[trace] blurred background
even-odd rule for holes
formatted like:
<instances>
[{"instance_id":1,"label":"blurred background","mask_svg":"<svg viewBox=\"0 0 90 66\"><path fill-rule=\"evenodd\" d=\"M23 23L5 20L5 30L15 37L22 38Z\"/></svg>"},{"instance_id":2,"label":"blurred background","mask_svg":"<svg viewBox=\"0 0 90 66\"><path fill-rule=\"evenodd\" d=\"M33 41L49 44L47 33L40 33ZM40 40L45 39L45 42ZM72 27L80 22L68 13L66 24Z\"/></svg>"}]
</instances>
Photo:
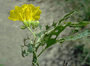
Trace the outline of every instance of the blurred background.
<instances>
[{"instance_id":1,"label":"blurred background","mask_svg":"<svg viewBox=\"0 0 90 66\"><path fill-rule=\"evenodd\" d=\"M48 24L48 25L52 25L53 22L57 22L58 21L62 18L68 13L76 9L78 9L78 13L75 13L72 17L65 21L75 22L86 21L90 22L90 0L0 0L0 64L4 65L5 66L31 66L32 56L32 54L31 54L28 56L23 58L21 55L21 49L20 45L23 45L23 38L27 37L27 34L31 38L33 37L31 33L26 29L25 30L21 30L20 27L22 24L23 23L19 21L15 21L15 22L8 19L9 14L10 10L14 9L15 6L20 6L24 4L32 4L36 6L34 7L40 6L41 11L42 11L40 19L40 23L43 27L44 26ZM79 41L68 41L63 43L62 46L59 44L54 45L46 50L42 55L38 58L40 66L63 66L63 62L64 60L69 64L66 66L90 66L90 41L90 37L86 37ZM64 37L70 34L71 33L73 28L67 27L60 35L60 37ZM77 33L81 32L85 30L90 29L90 25L85 26L87 27L81 27L81 28L77 30ZM42 28L45 29L45 27ZM40 30L36 31L39 32L39 31Z\"/></svg>"}]
</instances>

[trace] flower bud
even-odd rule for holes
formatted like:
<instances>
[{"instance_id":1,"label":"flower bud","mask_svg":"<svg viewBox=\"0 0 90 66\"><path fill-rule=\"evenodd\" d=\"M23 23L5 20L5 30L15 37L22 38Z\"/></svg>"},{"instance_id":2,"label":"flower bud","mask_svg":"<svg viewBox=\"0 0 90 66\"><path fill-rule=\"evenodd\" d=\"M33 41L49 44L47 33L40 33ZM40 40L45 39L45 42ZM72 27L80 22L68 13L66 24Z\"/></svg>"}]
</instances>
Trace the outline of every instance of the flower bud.
<instances>
[{"instance_id":1,"label":"flower bud","mask_svg":"<svg viewBox=\"0 0 90 66\"><path fill-rule=\"evenodd\" d=\"M27 28L28 26L28 24L26 20L24 20L23 23Z\"/></svg>"},{"instance_id":2,"label":"flower bud","mask_svg":"<svg viewBox=\"0 0 90 66\"><path fill-rule=\"evenodd\" d=\"M25 29L26 27L22 25L21 28L21 29Z\"/></svg>"},{"instance_id":3,"label":"flower bud","mask_svg":"<svg viewBox=\"0 0 90 66\"><path fill-rule=\"evenodd\" d=\"M32 28L34 28L38 27L39 23L39 21L34 22L36 21L32 21Z\"/></svg>"},{"instance_id":4,"label":"flower bud","mask_svg":"<svg viewBox=\"0 0 90 66\"><path fill-rule=\"evenodd\" d=\"M29 20L28 23L28 27L30 27L32 22L32 21Z\"/></svg>"},{"instance_id":5,"label":"flower bud","mask_svg":"<svg viewBox=\"0 0 90 66\"><path fill-rule=\"evenodd\" d=\"M39 21L36 21L36 27L38 27L39 23Z\"/></svg>"}]
</instances>

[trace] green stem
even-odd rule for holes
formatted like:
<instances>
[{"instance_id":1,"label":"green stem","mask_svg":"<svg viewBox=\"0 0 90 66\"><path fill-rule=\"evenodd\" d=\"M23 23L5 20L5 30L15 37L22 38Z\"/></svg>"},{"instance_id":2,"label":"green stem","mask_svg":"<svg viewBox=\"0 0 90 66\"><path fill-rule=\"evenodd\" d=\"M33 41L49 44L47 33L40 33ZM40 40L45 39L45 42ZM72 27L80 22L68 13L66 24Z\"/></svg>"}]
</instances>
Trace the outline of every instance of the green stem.
<instances>
[{"instance_id":1,"label":"green stem","mask_svg":"<svg viewBox=\"0 0 90 66\"><path fill-rule=\"evenodd\" d=\"M39 57L44 51L45 49L46 51L46 48L44 49L39 53L37 57Z\"/></svg>"},{"instance_id":2,"label":"green stem","mask_svg":"<svg viewBox=\"0 0 90 66\"><path fill-rule=\"evenodd\" d=\"M28 27L27 27L34 36L34 40L35 38L35 33Z\"/></svg>"},{"instance_id":3,"label":"green stem","mask_svg":"<svg viewBox=\"0 0 90 66\"><path fill-rule=\"evenodd\" d=\"M53 30L54 30L54 28L46 32L42 35L41 36L37 41L37 44L39 42L42 37Z\"/></svg>"},{"instance_id":4,"label":"green stem","mask_svg":"<svg viewBox=\"0 0 90 66\"><path fill-rule=\"evenodd\" d=\"M35 48L33 52L33 57L32 66L39 66L39 64L37 58Z\"/></svg>"},{"instance_id":5,"label":"green stem","mask_svg":"<svg viewBox=\"0 0 90 66\"><path fill-rule=\"evenodd\" d=\"M36 44L38 44L37 46L36 49L36 52L39 47L41 45L37 43L39 43L40 39L45 35L53 30L54 30L54 28L46 32L42 35L41 36L37 41Z\"/></svg>"},{"instance_id":6,"label":"green stem","mask_svg":"<svg viewBox=\"0 0 90 66\"><path fill-rule=\"evenodd\" d=\"M32 66L39 66L39 64L37 58L35 47L36 38L35 33L36 29L35 28L34 32L28 27L27 27L34 36L34 42L33 51L33 55Z\"/></svg>"},{"instance_id":7,"label":"green stem","mask_svg":"<svg viewBox=\"0 0 90 66\"><path fill-rule=\"evenodd\" d=\"M35 34L34 41L34 45L36 41L36 29L35 27L34 34Z\"/></svg>"}]
</instances>

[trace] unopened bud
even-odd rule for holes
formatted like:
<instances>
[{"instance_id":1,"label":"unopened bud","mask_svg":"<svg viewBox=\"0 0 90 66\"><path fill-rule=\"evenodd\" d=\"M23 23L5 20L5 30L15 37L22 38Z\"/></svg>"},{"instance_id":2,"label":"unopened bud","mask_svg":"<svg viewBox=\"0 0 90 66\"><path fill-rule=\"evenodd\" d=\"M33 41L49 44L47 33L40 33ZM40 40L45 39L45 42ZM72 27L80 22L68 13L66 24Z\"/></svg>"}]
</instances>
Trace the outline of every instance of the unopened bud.
<instances>
[{"instance_id":1,"label":"unopened bud","mask_svg":"<svg viewBox=\"0 0 90 66\"><path fill-rule=\"evenodd\" d=\"M21 28L21 29L25 29L26 27L22 25Z\"/></svg>"},{"instance_id":2,"label":"unopened bud","mask_svg":"<svg viewBox=\"0 0 90 66\"><path fill-rule=\"evenodd\" d=\"M28 27L30 27L32 22L33 21L28 21Z\"/></svg>"},{"instance_id":3,"label":"unopened bud","mask_svg":"<svg viewBox=\"0 0 90 66\"><path fill-rule=\"evenodd\" d=\"M36 21L32 21L32 27L34 28L38 27L39 23L39 21L34 22Z\"/></svg>"},{"instance_id":4,"label":"unopened bud","mask_svg":"<svg viewBox=\"0 0 90 66\"><path fill-rule=\"evenodd\" d=\"M27 28L28 26L28 24L26 20L24 20L23 23Z\"/></svg>"}]
</instances>

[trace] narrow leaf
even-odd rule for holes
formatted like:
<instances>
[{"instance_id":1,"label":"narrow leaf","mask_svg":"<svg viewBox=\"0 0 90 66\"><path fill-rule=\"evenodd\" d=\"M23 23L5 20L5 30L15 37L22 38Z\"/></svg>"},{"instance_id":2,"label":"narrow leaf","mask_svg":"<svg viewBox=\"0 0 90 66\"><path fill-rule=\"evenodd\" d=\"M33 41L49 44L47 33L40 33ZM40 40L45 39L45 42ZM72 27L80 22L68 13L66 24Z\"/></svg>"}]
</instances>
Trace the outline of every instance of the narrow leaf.
<instances>
[{"instance_id":1,"label":"narrow leaf","mask_svg":"<svg viewBox=\"0 0 90 66\"><path fill-rule=\"evenodd\" d=\"M75 10L71 12L70 13L65 15L61 20L60 18L58 25L64 20L68 19L72 14L76 12L76 10Z\"/></svg>"},{"instance_id":2,"label":"narrow leaf","mask_svg":"<svg viewBox=\"0 0 90 66\"><path fill-rule=\"evenodd\" d=\"M85 31L77 35L73 36L71 36L64 38L66 40L64 41L75 40L88 36L90 36L90 31L89 30L85 30Z\"/></svg>"}]
</instances>

